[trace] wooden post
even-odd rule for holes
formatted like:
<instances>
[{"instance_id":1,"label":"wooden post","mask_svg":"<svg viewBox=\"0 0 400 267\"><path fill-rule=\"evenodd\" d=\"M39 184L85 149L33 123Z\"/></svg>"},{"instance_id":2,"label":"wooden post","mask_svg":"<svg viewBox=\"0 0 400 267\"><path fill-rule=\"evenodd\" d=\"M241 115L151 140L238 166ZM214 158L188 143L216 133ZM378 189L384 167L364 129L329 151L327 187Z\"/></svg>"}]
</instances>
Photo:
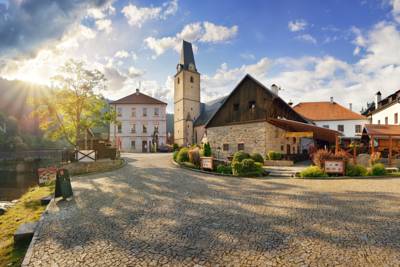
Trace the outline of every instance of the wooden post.
<instances>
[{"instance_id":1,"label":"wooden post","mask_svg":"<svg viewBox=\"0 0 400 267\"><path fill-rule=\"evenodd\" d=\"M335 137L335 153L336 155L339 151L339 137L337 134Z\"/></svg>"},{"instance_id":2,"label":"wooden post","mask_svg":"<svg viewBox=\"0 0 400 267\"><path fill-rule=\"evenodd\" d=\"M375 150L374 152L374 135L371 135L370 140L371 151L371 155L374 154Z\"/></svg>"},{"instance_id":3,"label":"wooden post","mask_svg":"<svg viewBox=\"0 0 400 267\"><path fill-rule=\"evenodd\" d=\"M392 136L390 136L389 139L389 154L388 158L389 162L389 166L391 166L392 160Z\"/></svg>"}]
</instances>

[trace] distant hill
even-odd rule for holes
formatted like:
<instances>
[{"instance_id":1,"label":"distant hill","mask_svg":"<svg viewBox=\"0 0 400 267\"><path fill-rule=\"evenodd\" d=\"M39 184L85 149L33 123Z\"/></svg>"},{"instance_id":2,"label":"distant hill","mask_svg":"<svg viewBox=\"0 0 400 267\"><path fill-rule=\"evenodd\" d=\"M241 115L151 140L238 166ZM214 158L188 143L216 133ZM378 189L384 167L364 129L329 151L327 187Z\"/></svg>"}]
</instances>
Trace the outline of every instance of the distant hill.
<instances>
[{"instance_id":1,"label":"distant hill","mask_svg":"<svg viewBox=\"0 0 400 267\"><path fill-rule=\"evenodd\" d=\"M173 134L174 132L174 114L167 113L166 115L167 125L167 133L169 133Z\"/></svg>"}]
</instances>

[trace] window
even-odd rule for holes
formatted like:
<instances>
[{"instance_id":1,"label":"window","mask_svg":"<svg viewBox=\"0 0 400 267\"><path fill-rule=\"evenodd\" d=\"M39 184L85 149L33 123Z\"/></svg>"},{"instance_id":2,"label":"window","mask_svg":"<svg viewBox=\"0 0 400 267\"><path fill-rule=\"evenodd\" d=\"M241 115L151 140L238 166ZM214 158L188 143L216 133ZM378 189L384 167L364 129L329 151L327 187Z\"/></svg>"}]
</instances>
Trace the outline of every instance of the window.
<instances>
[{"instance_id":1,"label":"window","mask_svg":"<svg viewBox=\"0 0 400 267\"><path fill-rule=\"evenodd\" d=\"M178 76L177 80L177 84L181 83L180 82L180 78Z\"/></svg>"},{"instance_id":2,"label":"window","mask_svg":"<svg viewBox=\"0 0 400 267\"><path fill-rule=\"evenodd\" d=\"M158 126L154 126L154 132L157 133L158 133Z\"/></svg>"},{"instance_id":3,"label":"window","mask_svg":"<svg viewBox=\"0 0 400 267\"><path fill-rule=\"evenodd\" d=\"M378 121L378 125L381 124L379 119Z\"/></svg>"},{"instance_id":4,"label":"window","mask_svg":"<svg viewBox=\"0 0 400 267\"><path fill-rule=\"evenodd\" d=\"M239 109L239 105L240 104L237 103L233 104L233 109L234 111L238 111Z\"/></svg>"},{"instance_id":5,"label":"window","mask_svg":"<svg viewBox=\"0 0 400 267\"><path fill-rule=\"evenodd\" d=\"M343 132L344 132L344 125L338 125L337 128L338 131Z\"/></svg>"},{"instance_id":6,"label":"window","mask_svg":"<svg viewBox=\"0 0 400 267\"><path fill-rule=\"evenodd\" d=\"M159 108L154 108L154 116L159 116Z\"/></svg>"},{"instance_id":7,"label":"window","mask_svg":"<svg viewBox=\"0 0 400 267\"><path fill-rule=\"evenodd\" d=\"M394 116L394 124L398 124L398 113L395 113Z\"/></svg>"},{"instance_id":8,"label":"window","mask_svg":"<svg viewBox=\"0 0 400 267\"><path fill-rule=\"evenodd\" d=\"M385 125L389 124L388 123L388 117L385 117Z\"/></svg>"},{"instance_id":9,"label":"window","mask_svg":"<svg viewBox=\"0 0 400 267\"><path fill-rule=\"evenodd\" d=\"M143 133L147 133L147 126L145 125L143 125L143 130L142 131Z\"/></svg>"},{"instance_id":10,"label":"window","mask_svg":"<svg viewBox=\"0 0 400 267\"><path fill-rule=\"evenodd\" d=\"M122 126L120 123L117 127L117 129L118 133L122 133Z\"/></svg>"},{"instance_id":11,"label":"window","mask_svg":"<svg viewBox=\"0 0 400 267\"><path fill-rule=\"evenodd\" d=\"M131 140L131 149L134 149L132 150L136 149L136 144L134 140Z\"/></svg>"},{"instance_id":12,"label":"window","mask_svg":"<svg viewBox=\"0 0 400 267\"><path fill-rule=\"evenodd\" d=\"M136 133L136 125L134 124L132 124L131 129L131 133Z\"/></svg>"},{"instance_id":13,"label":"window","mask_svg":"<svg viewBox=\"0 0 400 267\"><path fill-rule=\"evenodd\" d=\"M147 108L143 108L143 117L146 117L147 115Z\"/></svg>"},{"instance_id":14,"label":"window","mask_svg":"<svg viewBox=\"0 0 400 267\"><path fill-rule=\"evenodd\" d=\"M122 116L122 109L123 108L119 107L117 109L117 116L120 117Z\"/></svg>"},{"instance_id":15,"label":"window","mask_svg":"<svg viewBox=\"0 0 400 267\"><path fill-rule=\"evenodd\" d=\"M323 128L325 128L329 129L330 128L329 125L323 125Z\"/></svg>"},{"instance_id":16,"label":"window","mask_svg":"<svg viewBox=\"0 0 400 267\"><path fill-rule=\"evenodd\" d=\"M190 82L193 83L194 81L193 76L190 77Z\"/></svg>"},{"instance_id":17,"label":"window","mask_svg":"<svg viewBox=\"0 0 400 267\"><path fill-rule=\"evenodd\" d=\"M361 125L355 125L355 133L361 133L361 127L362 129Z\"/></svg>"},{"instance_id":18,"label":"window","mask_svg":"<svg viewBox=\"0 0 400 267\"><path fill-rule=\"evenodd\" d=\"M131 117L136 117L136 109L134 106L131 110Z\"/></svg>"},{"instance_id":19,"label":"window","mask_svg":"<svg viewBox=\"0 0 400 267\"><path fill-rule=\"evenodd\" d=\"M244 143L239 143L238 146L238 151L244 151Z\"/></svg>"},{"instance_id":20,"label":"window","mask_svg":"<svg viewBox=\"0 0 400 267\"><path fill-rule=\"evenodd\" d=\"M223 144L223 151L229 151L229 144Z\"/></svg>"},{"instance_id":21,"label":"window","mask_svg":"<svg viewBox=\"0 0 400 267\"><path fill-rule=\"evenodd\" d=\"M249 109L250 109L254 110L256 106L256 101L249 101L248 104Z\"/></svg>"}]
</instances>

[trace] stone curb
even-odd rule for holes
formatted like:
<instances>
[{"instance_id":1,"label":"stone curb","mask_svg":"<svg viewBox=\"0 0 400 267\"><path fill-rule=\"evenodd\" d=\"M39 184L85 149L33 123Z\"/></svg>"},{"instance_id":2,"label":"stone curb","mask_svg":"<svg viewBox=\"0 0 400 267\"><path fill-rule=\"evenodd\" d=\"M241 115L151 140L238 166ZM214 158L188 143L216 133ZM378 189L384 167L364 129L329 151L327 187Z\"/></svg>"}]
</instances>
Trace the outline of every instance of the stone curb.
<instances>
[{"instance_id":1,"label":"stone curb","mask_svg":"<svg viewBox=\"0 0 400 267\"><path fill-rule=\"evenodd\" d=\"M39 230L41 227L43 223L45 217L48 213L48 211L51 205L53 205L55 199L53 195L52 198L48 205L46 207L45 211L42 213L35 230L32 239L26 252L22 263L21 266L21 267L25 267L29 265L33 252L33 248L35 244L39 234Z\"/></svg>"},{"instance_id":2,"label":"stone curb","mask_svg":"<svg viewBox=\"0 0 400 267\"><path fill-rule=\"evenodd\" d=\"M191 171L207 174L217 176L227 177L236 178L240 178L259 179L264 179L272 177L270 176L250 177L242 176L236 176L214 172L205 171L200 169L193 169L180 164L176 162L172 159L171 162L174 165L180 168L185 169Z\"/></svg>"},{"instance_id":3,"label":"stone curb","mask_svg":"<svg viewBox=\"0 0 400 267\"><path fill-rule=\"evenodd\" d=\"M118 167L103 171L96 171L90 172L79 174L74 174L70 176L83 176L90 175L94 174L105 173L117 170L122 168L126 166L127 165L127 161L123 158L121 158L123 162L119 167L118 165Z\"/></svg>"},{"instance_id":4,"label":"stone curb","mask_svg":"<svg viewBox=\"0 0 400 267\"><path fill-rule=\"evenodd\" d=\"M289 177L293 179L304 180L349 180L354 179L354 180L373 179L396 179L400 178L400 176L339 176L335 177L303 177L305 178L299 177Z\"/></svg>"}]
</instances>

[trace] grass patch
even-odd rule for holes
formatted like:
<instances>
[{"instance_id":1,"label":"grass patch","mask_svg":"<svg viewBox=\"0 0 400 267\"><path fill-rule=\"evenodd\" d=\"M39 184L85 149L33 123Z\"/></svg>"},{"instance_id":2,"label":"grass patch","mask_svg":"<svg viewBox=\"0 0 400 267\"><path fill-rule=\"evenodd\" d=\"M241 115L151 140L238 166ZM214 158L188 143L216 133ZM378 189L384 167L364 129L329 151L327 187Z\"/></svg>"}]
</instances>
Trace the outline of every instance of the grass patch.
<instances>
[{"instance_id":1,"label":"grass patch","mask_svg":"<svg viewBox=\"0 0 400 267\"><path fill-rule=\"evenodd\" d=\"M5 214L0 217L0 266L20 266L21 264L29 244L24 244L20 246L14 246L13 235L19 226L24 223L38 221L46 206L41 206L40 199L54 193L54 183L51 184L46 186L37 186L30 189L21 197L16 205L7 210Z\"/></svg>"}]
</instances>

